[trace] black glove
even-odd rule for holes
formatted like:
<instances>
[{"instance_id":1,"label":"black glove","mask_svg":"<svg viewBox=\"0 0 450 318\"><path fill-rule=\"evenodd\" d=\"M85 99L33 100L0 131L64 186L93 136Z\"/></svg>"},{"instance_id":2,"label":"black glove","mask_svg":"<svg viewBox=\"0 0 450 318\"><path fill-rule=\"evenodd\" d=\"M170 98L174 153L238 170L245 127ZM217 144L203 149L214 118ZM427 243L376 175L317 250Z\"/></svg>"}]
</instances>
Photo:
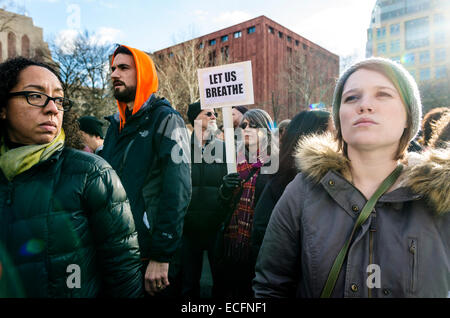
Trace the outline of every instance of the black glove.
<instances>
[{"instance_id":1,"label":"black glove","mask_svg":"<svg viewBox=\"0 0 450 318\"><path fill-rule=\"evenodd\" d=\"M238 173L232 173L225 175L223 178L223 182L221 186L222 195L226 197L229 197L237 187L241 186L243 180L242 179Z\"/></svg>"}]
</instances>

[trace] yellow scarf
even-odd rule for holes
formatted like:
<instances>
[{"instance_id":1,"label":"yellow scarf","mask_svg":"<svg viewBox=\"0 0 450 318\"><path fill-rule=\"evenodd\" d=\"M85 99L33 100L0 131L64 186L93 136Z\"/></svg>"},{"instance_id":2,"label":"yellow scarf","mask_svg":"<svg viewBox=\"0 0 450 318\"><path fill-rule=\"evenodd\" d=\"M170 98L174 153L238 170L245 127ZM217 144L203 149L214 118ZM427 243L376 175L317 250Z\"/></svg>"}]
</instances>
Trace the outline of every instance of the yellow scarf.
<instances>
[{"instance_id":1,"label":"yellow scarf","mask_svg":"<svg viewBox=\"0 0 450 318\"><path fill-rule=\"evenodd\" d=\"M12 149L8 149L4 140L4 138L2 138L0 146L0 168L8 180L11 181L16 176L25 171L26 171L38 163L46 160L57 151L64 147L65 134L62 128L59 134L52 142L45 144L28 145Z\"/></svg>"}]
</instances>

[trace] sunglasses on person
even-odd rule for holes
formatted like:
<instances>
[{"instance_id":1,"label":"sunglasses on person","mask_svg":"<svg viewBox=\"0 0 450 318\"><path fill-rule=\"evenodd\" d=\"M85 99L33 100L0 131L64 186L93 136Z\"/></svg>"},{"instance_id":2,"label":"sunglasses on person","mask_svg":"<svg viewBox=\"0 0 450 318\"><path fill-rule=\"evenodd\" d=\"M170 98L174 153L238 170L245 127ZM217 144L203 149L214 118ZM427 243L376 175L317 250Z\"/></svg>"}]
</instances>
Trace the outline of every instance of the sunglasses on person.
<instances>
[{"instance_id":1,"label":"sunglasses on person","mask_svg":"<svg viewBox=\"0 0 450 318\"><path fill-rule=\"evenodd\" d=\"M66 112L70 110L72 106L72 101L66 98L62 97L51 97L43 93L31 91L23 91L19 92L15 92L9 93L9 97L20 96L24 96L26 99L29 105L45 108L51 99L54 102L58 110Z\"/></svg>"},{"instance_id":2,"label":"sunglasses on person","mask_svg":"<svg viewBox=\"0 0 450 318\"><path fill-rule=\"evenodd\" d=\"M244 123L241 123L239 127L242 129L246 129L248 125L249 127L250 128L258 128L258 126L254 124L246 122L242 122Z\"/></svg>"},{"instance_id":3,"label":"sunglasses on person","mask_svg":"<svg viewBox=\"0 0 450 318\"><path fill-rule=\"evenodd\" d=\"M213 113L216 118L218 117L218 113L216 112L206 112L205 115L209 117L212 117Z\"/></svg>"}]
</instances>

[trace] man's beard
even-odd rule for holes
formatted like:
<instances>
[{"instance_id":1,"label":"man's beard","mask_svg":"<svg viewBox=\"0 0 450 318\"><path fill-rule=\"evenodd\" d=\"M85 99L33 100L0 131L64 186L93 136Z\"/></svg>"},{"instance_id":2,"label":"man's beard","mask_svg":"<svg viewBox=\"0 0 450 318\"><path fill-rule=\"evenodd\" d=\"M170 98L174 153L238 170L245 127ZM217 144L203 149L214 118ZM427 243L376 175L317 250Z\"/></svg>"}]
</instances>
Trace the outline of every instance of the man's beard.
<instances>
[{"instance_id":1,"label":"man's beard","mask_svg":"<svg viewBox=\"0 0 450 318\"><path fill-rule=\"evenodd\" d=\"M136 90L136 86L130 86L132 87L125 86L125 89L121 91L117 90L114 89L114 97L120 102L128 103L133 101L135 100Z\"/></svg>"}]
</instances>

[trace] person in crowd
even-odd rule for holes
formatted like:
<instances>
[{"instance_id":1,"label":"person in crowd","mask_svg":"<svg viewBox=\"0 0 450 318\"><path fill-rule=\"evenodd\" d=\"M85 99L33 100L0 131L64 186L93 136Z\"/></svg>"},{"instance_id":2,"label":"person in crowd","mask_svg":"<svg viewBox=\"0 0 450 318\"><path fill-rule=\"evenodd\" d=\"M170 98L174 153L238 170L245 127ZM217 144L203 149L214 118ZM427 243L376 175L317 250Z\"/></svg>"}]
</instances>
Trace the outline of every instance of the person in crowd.
<instances>
[{"instance_id":1,"label":"person in crowd","mask_svg":"<svg viewBox=\"0 0 450 318\"><path fill-rule=\"evenodd\" d=\"M251 282L254 275L254 263L251 256L251 249L250 244L254 211L265 185L271 175L265 172L263 168L270 165L272 159L278 159L278 142L272 132L273 123L271 117L262 109L253 109L246 112L242 119L240 127L243 132L244 146L244 156L237 158L237 173L231 173L224 176L223 181L219 189L219 195L221 203L227 213L223 226L223 232L220 231L217 248L217 252L220 257L220 281L218 289L221 293L221 297L252 297Z\"/></svg>"},{"instance_id":2,"label":"person in crowd","mask_svg":"<svg viewBox=\"0 0 450 318\"><path fill-rule=\"evenodd\" d=\"M116 48L111 61L111 80L119 112L107 118L110 124L106 134L102 155L117 172L128 195L137 230L142 259L145 269L145 290L152 296L156 295L172 297L177 288L169 288L170 282L174 283L179 266L178 257L184 218L191 195L191 182L189 162L189 148L183 147L184 144L189 145L189 138L185 124L180 114L174 110L166 99L155 96L158 86L158 80L153 60L145 53L129 46L121 45Z\"/></svg>"},{"instance_id":3,"label":"person in crowd","mask_svg":"<svg viewBox=\"0 0 450 318\"><path fill-rule=\"evenodd\" d=\"M333 100L333 118L337 135L312 136L301 140L295 156L299 173L287 187L274 209L258 256L253 287L257 297L447 297L450 286L450 267L448 243L450 239L450 202L449 197L450 154L448 150L414 155L414 161L404 151L419 130L421 111L420 94L414 79L402 65L383 58L369 58L353 65L342 74L335 89Z\"/></svg>"},{"instance_id":4,"label":"person in crowd","mask_svg":"<svg viewBox=\"0 0 450 318\"><path fill-rule=\"evenodd\" d=\"M433 136L430 140L430 147L434 149L437 148L446 148L449 146L450 140L450 112L446 112L435 124Z\"/></svg>"},{"instance_id":5,"label":"person in crowd","mask_svg":"<svg viewBox=\"0 0 450 318\"><path fill-rule=\"evenodd\" d=\"M281 121L279 125L278 126L278 133L280 144L280 149L281 147L282 139L283 135L286 130L288 126L291 121L290 119L286 119L282 121Z\"/></svg>"},{"instance_id":6,"label":"person in crowd","mask_svg":"<svg viewBox=\"0 0 450 318\"><path fill-rule=\"evenodd\" d=\"M104 137L103 128L103 122L93 116L83 116L78 119L79 124L84 143L84 144L91 150L87 152L92 152L100 156L103 148Z\"/></svg>"},{"instance_id":7,"label":"person in crowd","mask_svg":"<svg viewBox=\"0 0 450 318\"><path fill-rule=\"evenodd\" d=\"M191 161L192 195L185 219L182 240L181 273L182 277L181 284L181 297L196 298L201 297L200 288L200 281L202 270L204 252L207 252L213 280L213 297L215 294L215 288L214 284L216 270L213 256L216 236L224 217L224 212L218 201L218 190L223 178L227 173L224 142L214 137L217 129L216 121L217 113L212 109L202 109L199 101L188 106L187 118L194 129L191 139Z\"/></svg>"},{"instance_id":8,"label":"person in crowd","mask_svg":"<svg viewBox=\"0 0 450 318\"><path fill-rule=\"evenodd\" d=\"M302 111L295 116L287 127L280 143L280 163L278 172L274 175L266 185L255 208L251 238L252 254L255 263L265 232L266 228L273 210L287 185L292 181L297 174L293 155L298 142L303 137L315 133L323 133L333 129L330 122L331 118L329 111L315 110L313 111Z\"/></svg>"},{"instance_id":9,"label":"person in crowd","mask_svg":"<svg viewBox=\"0 0 450 318\"><path fill-rule=\"evenodd\" d=\"M426 113L422 121L422 126L421 128L423 136L422 137L422 144L423 148L427 149L429 146L430 139L431 139L433 135L434 127L435 123L440 119L442 115L447 113L450 112L450 109L446 107L437 107L439 108L435 108L431 109L428 113Z\"/></svg>"},{"instance_id":10,"label":"person in crowd","mask_svg":"<svg viewBox=\"0 0 450 318\"><path fill-rule=\"evenodd\" d=\"M234 106L236 107L232 107L232 111L233 125L235 129L238 128L241 122L243 115L249 110L244 106Z\"/></svg>"},{"instance_id":11,"label":"person in crowd","mask_svg":"<svg viewBox=\"0 0 450 318\"><path fill-rule=\"evenodd\" d=\"M100 157L78 150L82 148L82 141L75 114L71 110L72 102L64 97L63 84L57 72L48 65L18 56L0 64L0 235L1 273L9 272L6 284L1 282L5 276L0 274L0 293L3 297L31 297L35 298L52 297L136 297L144 295L138 241L130 208L125 191L115 171Z\"/></svg>"}]
</instances>

